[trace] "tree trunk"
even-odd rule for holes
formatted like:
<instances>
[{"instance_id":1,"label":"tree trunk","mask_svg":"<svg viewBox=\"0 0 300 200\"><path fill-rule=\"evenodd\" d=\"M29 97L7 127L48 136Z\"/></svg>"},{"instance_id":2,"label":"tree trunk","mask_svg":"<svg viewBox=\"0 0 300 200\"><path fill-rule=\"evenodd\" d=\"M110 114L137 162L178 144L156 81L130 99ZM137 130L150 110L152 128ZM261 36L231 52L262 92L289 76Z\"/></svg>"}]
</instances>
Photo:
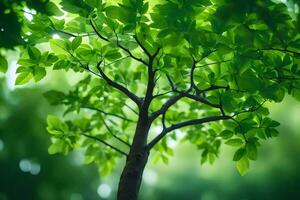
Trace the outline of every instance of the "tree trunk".
<instances>
[{"instance_id":1,"label":"tree trunk","mask_svg":"<svg viewBox=\"0 0 300 200\"><path fill-rule=\"evenodd\" d=\"M135 132L132 145L129 154L127 158L126 163L120 178L118 189L117 200L137 200L138 195L139 191L141 185L143 172L148 160L149 152L146 147L147 143L147 138L150 127L150 125L147 114L141 112L140 115Z\"/></svg>"},{"instance_id":2,"label":"tree trunk","mask_svg":"<svg viewBox=\"0 0 300 200\"><path fill-rule=\"evenodd\" d=\"M148 153L145 148L144 150L139 150L138 152L130 151L133 153L130 153L126 162L126 164L121 175L119 185L117 197L118 200L136 200L138 195L142 179L143 172L146 165L148 159L149 153Z\"/></svg>"}]
</instances>

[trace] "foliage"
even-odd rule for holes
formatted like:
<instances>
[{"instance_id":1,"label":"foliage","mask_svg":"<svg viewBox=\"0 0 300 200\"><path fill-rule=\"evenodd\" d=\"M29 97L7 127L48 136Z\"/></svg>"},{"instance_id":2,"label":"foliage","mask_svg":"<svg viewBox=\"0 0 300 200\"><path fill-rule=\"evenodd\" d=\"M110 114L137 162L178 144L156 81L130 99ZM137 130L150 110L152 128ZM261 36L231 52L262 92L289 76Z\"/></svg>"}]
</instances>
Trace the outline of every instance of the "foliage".
<instances>
[{"instance_id":1,"label":"foliage","mask_svg":"<svg viewBox=\"0 0 300 200\"><path fill-rule=\"evenodd\" d=\"M22 32L22 28L25 19L24 14L30 15L31 17L30 9L34 9L33 11L41 13L45 15L52 16L54 15L59 16L63 14L56 5L56 4L48 0L47 1L41 0L2 0L0 3L0 72L6 72L8 67L5 57L1 55L1 50L13 49L17 46L24 44L25 42L22 35L25 32Z\"/></svg>"},{"instance_id":2,"label":"foliage","mask_svg":"<svg viewBox=\"0 0 300 200\"><path fill-rule=\"evenodd\" d=\"M246 1L241 4L236 0L162 0L157 2L138 0L109 1L93 0L61 0L59 9L68 13L65 18L52 17L42 14L35 14L32 21L26 21L23 29L26 46L19 61L17 85L22 85L32 80L39 81L51 70L71 70L83 74L90 74L76 84L73 89L67 93L55 90L49 91L45 95L53 105L65 105L66 110L63 119L52 116L48 117L48 131L51 135L53 144L49 147L49 153L67 153L78 146L86 149L86 162L98 162L104 174L109 173L120 155L126 155L134 136L136 124L145 108L151 124L150 136L147 148L153 148L157 157L167 163L168 156L173 154L167 143L172 140L188 141L202 151L201 163L208 161L212 164L218 155L222 144L230 145L237 150L232 159L237 163L237 170L243 175L249 169L249 161L256 160L260 141L277 136L279 123L269 118L265 102L281 102L287 93L300 101L299 34L300 22L299 15L288 10L285 4L268 0ZM182 138L177 138L176 129L181 129L186 135ZM156 127L162 127L162 131L156 136L154 132ZM61 37L53 39L53 33Z\"/></svg>"}]
</instances>

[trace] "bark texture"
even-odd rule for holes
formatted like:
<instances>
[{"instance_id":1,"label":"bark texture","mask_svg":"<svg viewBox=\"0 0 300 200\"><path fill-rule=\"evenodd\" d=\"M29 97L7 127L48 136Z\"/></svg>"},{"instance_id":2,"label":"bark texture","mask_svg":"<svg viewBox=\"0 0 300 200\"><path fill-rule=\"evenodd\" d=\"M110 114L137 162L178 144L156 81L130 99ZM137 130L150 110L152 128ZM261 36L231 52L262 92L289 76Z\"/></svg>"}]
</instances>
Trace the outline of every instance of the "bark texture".
<instances>
[{"instance_id":1,"label":"bark texture","mask_svg":"<svg viewBox=\"0 0 300 200\"><path fill-rule=\"evenodd\" d=\"M117 200L136 200L138 196L139 191L141 184L143 172L148 160L149 152L147 148L147 138L150 126L149 119L148 121L147 113L141 113L137 125L133 142L129 154L127 158L126 163L120 178L118 189Z\"/></svg>"},{"instance_id":2,"label":"bark texture","mask_svg":"<svg viewBox=\"0 0 300 200\"><path fill-rule=\"evenodd\" d=\"M135 152L129 155L129 156L127 160L120 179L118 193L117 199L120 200L136 200L138 196L139 191L142 179L143 172L147 162L149 153L145 150L143 151Z\"/></svg>"}]
</instances>

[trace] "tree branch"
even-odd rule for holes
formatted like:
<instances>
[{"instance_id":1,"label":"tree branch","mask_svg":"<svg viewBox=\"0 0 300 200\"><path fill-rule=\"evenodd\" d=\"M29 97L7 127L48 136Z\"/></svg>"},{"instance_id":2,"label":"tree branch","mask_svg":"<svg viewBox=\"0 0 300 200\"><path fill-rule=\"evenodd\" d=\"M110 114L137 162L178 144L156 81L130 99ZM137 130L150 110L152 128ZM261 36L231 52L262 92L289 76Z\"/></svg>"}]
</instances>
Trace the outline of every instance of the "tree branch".
<instances>
[{"instance_id":1,"label":"tree branch","mask_svg":"<svg viewBox=\"0 0 300 200\"><path fill-rule=\"evenodd\" d=\"M257 50L266 51L277 51L285 53L292 53L297 55L300 56L300 53L292 50L287 49L283 49L270 47L270 48L259 49Z\"/></svg>"},{"instance_id":2,"label":"tree branch","mask_svg":"<svg viewBox=\"0 0 300 200\"><path fill-rule=\"evenodd\" d=\"M168 94L172 92L173 91L167 91L169 92L159 93L153 96L153 98L157 98Z\"/></svg>"},{"instance_id":3,"label":"tree branch","mask_svg":"<svg viewBox=\"0 0 300 200\"><path fill-rule=\"evenodd\" d=\"M154 121L159 115L166 113L168 109L184 96L182 93L179 94L172 97L166 102L163 105L160 109L152 113L152 115L150 117L150 121Z\"/></svg>"},{"instance_id":4,"label":"tree branch","mask_svg":"<svg viewBox=\"0 0 300 200\"><path fill-rule=\"evenodd\" d=\"M73 58L80 64L81 68L82 68L87 71L98 77L102 78L100 75L90 69L88 65L86 66L76 57L71 53L72 52L67 51L71 56Z\"/></svg>"},{"instance_id":5,"label":"tree branch","mask_svg":"<svg viewBox=\"0 0 300 200\"><path fill-rule=\"evenodd\" d=\"M85 134L80 134L90 139L96 140L97 141L107 146L121 154L126 156L127 158L128 154L121 150L109 144L103 140L97 137Z\"/></svg>"},{"instance_id":6,"label":"tree branch","mask_svg":"<svg viewBox=\"0 0 300 200\"><path fill-rule=\"evenodd\" d=\"M135 56L130 52L130 50L119 44L118 39L117 41L117 46L127 53L130 57L139 62L143 63L144 65L148 65L148 63L143 60L142 59ZM110 40L99 33L99 32L93 22L91 18L90 20L90 23L97 36L103 40L110 43Z\"/></svg>"},{"instance_id":7,"label":"tree branch","mask_svg":"<svg viewBox=\"0 0 300 200\"><path fill-rule=\"evenodd\" d=\"M136 123L136 121L129 119L120 115L119 115L112 113L106 112L100 109L88 106L84 106L81 108L84 108L96 111L102 114L103 114L115 117L121 119L125 121Z\"/></svg>"},{"instance_id":8,"label":"tree branch","mask_svg":"<svg viewBox=\"0 0 300 200\"><path fill-rule=\"evenodd\" d=\"M102 62L101 60L97 65L97 68L102 78L111 86L115 88L123 93L138 105L138 107L140 107L142 103L139 97L134 94L128 90L128 89L116 82L109 78L103 71L100 66Z\"/></svg>"},{"instance_id":9,"label":"tree branch","mask_svg":"<svg viewBox=\"0 0 300 200\"><path fill-rule=\"evenodd\" d=\"M130 148L132 146L127 142L125 141L121 138L114 134L110 127L108 125L105 121L101 115L100 116L102 121L109 133L116 139Z\"/></svg>"},{"instance_id":10,"label":"tree branch","mask_svg":"<svg viewBox=\"0 0 300 200\"><path fill-rule=\"evenodd\" d=\"M222 89L229 90L230 89L229 85L227 86L222 86L214 85L209 86L211 87L202 90L202 92L212 91L213 90Z\"/></svg>"},{"instance_id":11,"label":"tree branch","mask_svg":"<svg viewBox=\"0 0 300 200\"><path fill-rule=\"evenodd\" d=\"M200 68L212 65L224 63L231 61L231 59L227 60L217 62L207 63L202 65L196 66L196 68Z\"/></svg>"},{"instance_id":12,"label":"tree branch","mask_svg":"<svg viewBox=\"0 0 300 200\"><path fill-rule=\"evenodd\" d=\"M125 103L124 106L125 104L125 108L126 107L130 110L137 115L138 115L138 112L131 107Z\"/></svg>"},{"instance_id":13,"label":"tree branch","mask_svg":"<svg viewBox=\"0 0 300 200\"><path fill-rule=\"evenodd\" d=\"M229 116L210 116L212 117L207 117L199 119L195 119L182 122L172 125L171 126L166 128L156 137L147 145L147 148L150 149L152 148L168 133L174 130L182 128L188 126L193 125L197 125L209 122L231 119L231 117Z\"/></svg>"},{"instance_id":14,"label":"tree branch","mask_svg":"<svg viewBox=\"0 0 300 200\"><path fill-rule=\"evenodd\" d=\"M96 33L89 33L79 34L75 34L61 30L58 30L56 29L51 32L55 32L70 36L71 37L84 37L96 35Z\"/></svg>"},{"instance_id":15,"label":"tree branch","mask_svg":"<svg viewBox=\"0 0 300 200\"><path fill-rule=\"evenodd\" d=\"M175 101L175 104L179 97L177 95L165 103L161 109L153 113L151 117L153 120L161 114L163 114L162 122L163 124L163 131L148 144L147 147L149 150L163 138L168 133L174 130L182 128L188 126L192 125L196 125L214 121L225 120L230 119L235 120L234 117L243 113L249 112L253 112L257 110L261 107L262 107L266 100L259 105L259 106L246 110L234 113L232 116L226 116L223 110L222 105L220 105L219 109L221 110L222 116L215 116L207 117L199 119L195 119L189 120L172 125L166 128L165 123L165 114L169 107L174 104Z\"/></svg>"},{"instance_id":16,"label":"tree branch","mask_svg":"<svg viewBox=\"0 0 300 200\"><path fill-rule=\"evenodd\" d=\"M146 54L149 58L155 58L158 53L159 53L160 49L161 48L157 48L157 49L153 55L151 54L141 42L138 38L137 35L135 35L133 36L135 40L137 43Z\"/></svg>"},{"instance_id":17,"label":"tree branch","mask_svg":"<svg viewBox=\"0 0 300 200\"><path fill-rule=\"evenodd\" d=\"M153 94L154 89L155 85L155 76L156 70L153 69L153 67L154 61L156 57L160 50L160 48L159 47L153 55L151 55L148 51L149 58L148 71L148 79L146 93L142 106L141 111L144 112L143 115L147 114L148 116L148 109L154 97Z\"/></svg>"},{"instance_id":18,"label":"tree branch","mask_svg":"<svg viewBox=\"0 0 300 200\"><path fill-rule=\"evenodd\" d=\"M204 98L196 95L190 94L186 92L179 92L182 93L184 97L191 99L192 99L199 102L215 108L220 108L220 105L218 104L214 104L208 101Z\"/></svg>"},{"instance_id":19,"label":"tree branch","mask_svg":"<svg viewBox=\"0 0 300 200\"><path fill-rule=\"evenodd\" d=\"M257 106L258 107L253 107L247 110L243 110L239 112L234 113L231 117L233 118L234 117L243 113L252 112L256 111L262 107L265 103L267 100L264 100L264 101Z\"/></svg>"},{"instance_id":20,"label":"tree branch","mask_svg":"<svg viewBox=\"0 0 300 200\"><path fill-rule=\"evenodd\" d=\"M194 70L195 72L197 62L196 61L194 57L193 58L193 63L190 74L190 88L192 88L196 90L196 93L199 93L200 92L199 88L195 85L194 78Z\"/></svg>"},{"instance_id":21,"label":"tree branch","mask_svg":"<svg viewBox=\"0 0 300 200\"><path fill-rule=\"evenodd\" d=\"M146 54L149 58L152 57L151 53L146 49L144 45L141 44L143 43L141 43L136 35L133 36L135 40L137 43Z\"/></svg>"}]
</instances>

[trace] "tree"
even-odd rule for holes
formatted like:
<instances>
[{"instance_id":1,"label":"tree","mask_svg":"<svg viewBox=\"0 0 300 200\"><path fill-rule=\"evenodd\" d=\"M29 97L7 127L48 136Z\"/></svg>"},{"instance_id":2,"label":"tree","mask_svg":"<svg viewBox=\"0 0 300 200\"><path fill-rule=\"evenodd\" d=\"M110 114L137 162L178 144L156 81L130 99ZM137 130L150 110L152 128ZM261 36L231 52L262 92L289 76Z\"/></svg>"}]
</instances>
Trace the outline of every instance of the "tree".
<instances>
[{"instance_id":1,"label":"tree","mask_svg":"<svg viewBox=\"0 0 300 200\"><path fill-rule=\"evenodd\" d=\"M143 171L147 163L150 152L167 164L172 151L168 141L177 140L189 141L201 151L201 163L209 162L213 163L219 153L222 142L237 149L233 157L240 174L244 175L248 169L250 160L256 160L260 141L277 136L279 123L269 118L266 102L281 102L287 93L300 101L300 74L299 63L300 57L299 16L293 8L297 5L290 1L289 8L284 4L268 0L244 1L242 5L236 0L168 0L154 1L132 0L112 1L90 0L62 0L59 8L65 12L65 18L51 17L41 14L33 14L33 20L26 22L23 36L27 44L18 63L16 85L22 85L32 80L39 81L46 76L46 70L70 70L84 75L89 74L76 84L73 89L67 92L52 90L44 94L53 105L64 105L66 109L62 118L49 115L47 130L51 135L53 144L49 147L49 153L67 153L74 148L85 148L86 163L94 162L98 163L103 174L109 173L119 157L126 157L126 163L119 181L118 199L137 199ZM179 131L185 134L183 138L178 137Z\"/></svg>"},{"instance_id":2,"label":"tree","mask_svg":"<svg viewBox=\"0 0 300 200\"><path fill-rule=\"evenodd\" d=\"M27 1L19 0L2 0L0 3L0 72L6 72L8 68L8 62L2 54L1 50L12 49L19 45L25 44L21 36L24 14L24 13L29 15L31 14L27 12L31 9L34 9L35 12L44 13L42 14L50 16L57 15L61 15L63 14L57 7L54 3L47 0L46 1L42 0L25 0Z\"/></svg>"}]
</instances>

